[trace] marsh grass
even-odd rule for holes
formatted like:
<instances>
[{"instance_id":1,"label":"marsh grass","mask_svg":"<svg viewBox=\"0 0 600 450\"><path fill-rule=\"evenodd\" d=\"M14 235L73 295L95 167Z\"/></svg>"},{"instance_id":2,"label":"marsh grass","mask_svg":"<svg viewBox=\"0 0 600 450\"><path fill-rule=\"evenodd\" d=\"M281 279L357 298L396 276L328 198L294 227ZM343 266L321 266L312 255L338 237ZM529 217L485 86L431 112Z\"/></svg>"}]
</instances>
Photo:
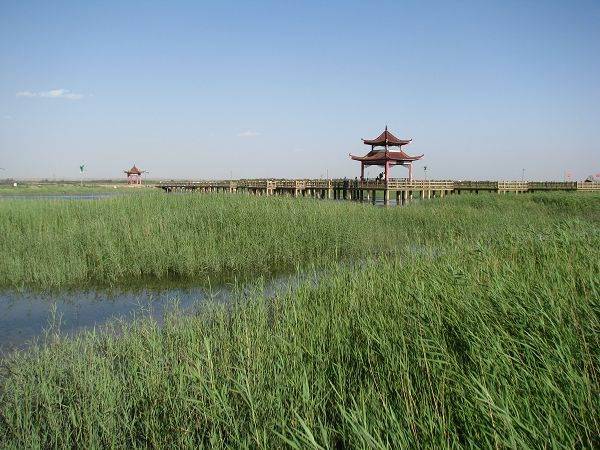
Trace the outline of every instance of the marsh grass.
<instances>
[{"instance_id":1,"label":"marsh grass","mask_svg":"<svg viewBox=\"0 0 600 450\"><path fill-rule=\"evenodd\" d=\"M59 288L89 284L112 285L140 278L186 278L228 277L246 273L264 274L292 270L298 265L344 259L357 260L373 254L393 253L404 247L415 244L428 247L446 245L457 239L464 243L479 236L491 236L508 226L525 228L537 224L550 213L557 219L569 212L582 219L599 218L598 196L557 195L553 196L535 195L518 198L502 196L463 196L425 202L406 208L385 209L345 202L328 202L305 199L250 197L239 195L167 195L156 191L141 194L93 201L6 200L0 201L0 287L24 287Z\"/></svg>"},{"instance_id":2,"label":"marsh grass","mask_svg":"<svg viewBox=\"0 0 600 450\"><path fill-rule=\"evenodd\" d=\"M33 201L6 200L0 203L0 232L4 237L0 244L4 256L0 262L0 283L10 287L23 286L63 287L91 282L111 284L140 277L169 278L251 272L261 273L293 267L301 262L356 256L376 248L384 240L376 236L371 240L372 228L358 220L347 221L346 213L354 212L366 220L374 215L365 208L351 208L347 205L309 201L299 202L289 199L269 199L234 196L167 195L157 192L142 195L113 198L95 202Z\"/></svg>"},{"instance_id":3,"label":"marsh grass","mask_svg":"<svg viewBox=\"0 0 600 450\"><path fill-rule=\"evenodd\" d=\"M248 202L264 214L273 209L285 224L292 214L309 229L323 223L322 204L331 209L333 218L352 212L345 224L353 231L389 232L386 242L398 250L365 258L359 266L340 265L332 259L315 267L315 274L328 273L316 283L309 279L268 299L257 293L228 305L208 304L194 316L169 315L161 328L151 320L114 324L115 333L89 332L72 339L51 332L45 341L27 352L15 353L3 362L0 386L0 447L216 447L303 448L510 447L597 447L599 432L600 241L597 197L537 196L467 196L391 210L321 202L228 198L174 200L190 206L211 205L214 220L233 214L253 214L243 206ZM310 233L294 251L342 244L350 237L336 227L319 246L311 247L315 234ZM262 243L272 233L257 230L251 235ZM369 223L352 229L356 217ZM263 225L258 213L253 223Z\"/></svg>"},{"instance_id":4,"label":"marsh grass","mask_svg":"<svg viewBox=\"0 0 600 450\"><path fill-rule=\"evenodd\" d=\"M81 185L77 182L65 183L58 183L20 183L15 187L11 185L0 185L0 199L4 196L21 196L66 195L82 195L116 193L132 193L140 189L136 189L128 188L124 182L88 183Z\"/></svg>"}]
</instances>

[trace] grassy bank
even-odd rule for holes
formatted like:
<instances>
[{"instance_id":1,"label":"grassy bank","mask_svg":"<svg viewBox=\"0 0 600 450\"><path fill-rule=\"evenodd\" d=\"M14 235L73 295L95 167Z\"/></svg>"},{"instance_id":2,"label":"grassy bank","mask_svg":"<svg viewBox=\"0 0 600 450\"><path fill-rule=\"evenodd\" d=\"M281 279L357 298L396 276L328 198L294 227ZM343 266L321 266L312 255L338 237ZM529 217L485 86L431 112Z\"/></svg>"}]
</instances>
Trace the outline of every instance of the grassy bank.
<instances>
[{"instance_id":1,"label":"grassy bank","mask_svg":"<svg viewBox=\"0 0 600 450\"><path fill-rule=\"evenodd\" d=\"M253 216L254 228L239 226L272 257L277 246L270 246L264 226L276 219L301 221L310 232L299 233L293 252L304 250L330 255L327 245L342 250L356 232L370 230L373 237L386 231L397 252L368 261L358 269L327 263L328 276L267 300L258 296L227 306L208 306L195 317L171 316L163 328L145 321L119 326L117 334L90 332L75 339L50 335L47 344L4 360L0 385L0 447L161 447L234 446L317 448L348 447L593 447L598 445L600 414L599 364L600 358L600 216L597 196L465 196L394 211L320 202L230 198L169 200L195 206L189 213L190 221L208 203L214 211L210 216L227 231L219 217L276 209L277 216ZM352 215L342 228L332 220L350 211L369 224L356 226ZM278 224L279 230L291 233L292 225ZM253 256L253 243L240 250ZM203 229L217 230L216 223Z\"/></svg>"},{"instance_id":2,"label":"grassy bank","mask_svg":"<svg viewBox=\"0 0 600 450\"><path fill-rule=\"evenodd\" d=\"M423 203L410 208L385 209L345 202L302 201L286 198L256 198L237 195L166 195L159 192L147 192L142 195L126 196L93 202L37 201L3 200L0 204L0 286L9 287L29 286L58 288L93 283L107 284L123 282L138 277L201 277L218 274L259 273L292 268L298 264L345 259L361 259L373 253L394 252L409 246L432 247L502 232L508 226L524 228L572 214L582 217L598 217L600 208L598 195L544 195L513 197L486 195L475 197L464 196Z\"/></svg>"}]
</instances>

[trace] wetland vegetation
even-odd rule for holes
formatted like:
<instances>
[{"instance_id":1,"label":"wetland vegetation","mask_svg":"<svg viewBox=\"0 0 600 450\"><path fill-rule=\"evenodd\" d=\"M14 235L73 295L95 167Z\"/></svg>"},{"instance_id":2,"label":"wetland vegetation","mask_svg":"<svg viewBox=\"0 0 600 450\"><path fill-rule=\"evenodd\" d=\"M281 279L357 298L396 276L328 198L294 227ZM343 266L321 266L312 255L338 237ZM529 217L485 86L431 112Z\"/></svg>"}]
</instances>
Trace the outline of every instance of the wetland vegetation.
<instances>
[{"instance_id":1,"label":"wetland vegetation","mask_svg":"<svg viewBox=\"0 0 600 450\"><path fill-rule=\"evenodd\" d=\"M226 272L268 273L273 267L296 268L328 276L307 280L267 298L259 292L225 304L207 304L193 316L170 313L162 326L149 319L113 324L114 332L93 331L66 338L52 329L44 341L24 352L14 352L2 362L0 378L0 445L4 447L191 447L204 446L324 448L338 447L593 447L598 444L599 427L600 295L600 197L596 194L466 195L420 202L404 208L378 208L354 203L228 195L166 195L154 193L89 202L6 201L0 202L0 281L3 286L51 286L57 288L89 282L116 283L138 277L199 277ZM358 265L343 265L340 261L361 261Z\"/></svg>"},{"instance_id":2,"label":"wetland vegetation","mask_svg":"<svg viewBox=\"0 0 600 450\"><path fill-rule=\"evenodd\" d=\"M224 276L239 273L265 274L274 271L293 270L298 264L324 262L333 260L362 258L374 252L394 251L400 243L407 246L416 234L425 231L413 229L424 218L418 214L408 216L375 208L342 202L301 201L290 198L266 198L223 195L206 196L190 194L166 195L158 191L140 195L106 199L100 202L29 201L7 200L0 203L0 234L5 237L0 243L0 284L9 287L30 286L58 288L89 283L112 284L142 277L154 278ZM435 237L425 233L418 241Z\"/></svg>"},{"instance_id":3,"label":"wetland vegetation","mask_svg":"<svg viewBox=\"0 0 600 450\"><path fill-rule=\"evenodd\" d=\"M79 196L83 196L97 194L111 194L127 192L133 192L121 181L116 181L113 183L108 182L100 183L99 182L87 183L81 185L77 182L46 182L42 183L30 182L25 183L21 182L16 186L9 184L0 184L0 200L4 197L22 196L26 197L70 195Z\"/></svg>"}]
</instances>

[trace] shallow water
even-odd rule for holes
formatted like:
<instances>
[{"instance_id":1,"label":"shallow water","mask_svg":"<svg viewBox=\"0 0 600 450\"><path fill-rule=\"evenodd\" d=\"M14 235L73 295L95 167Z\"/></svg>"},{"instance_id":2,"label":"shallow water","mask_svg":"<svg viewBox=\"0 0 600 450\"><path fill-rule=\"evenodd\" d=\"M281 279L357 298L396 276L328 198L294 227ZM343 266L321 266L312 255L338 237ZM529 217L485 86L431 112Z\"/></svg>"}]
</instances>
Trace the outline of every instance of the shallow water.
<instances>
[{"instance_id":1,"label":"shallow water","mask_svg":"<svg viewBox=\"0 0 600 450\"><path fill-rule=\"evenodd\" d=\"M99 289L78 290L55 293L45 293L10 291L0 291L0 354L15 349L22 349L28 347L34 339L39 337L53 324L58 325L61 333L71 334L103 325L110 321L118 318L128 320L141 316L154 318L160 323L165 313L176 305L182 312L193 312L196 306L208 301L217 302L232 301L258 289L265 295L272 295L277 289L297 282L297 276L283 276L264 282L247 283L243 285L226 284L213 288L195 286L155 288L134 288L105 290Z\"/></svg>"}]
</instances>

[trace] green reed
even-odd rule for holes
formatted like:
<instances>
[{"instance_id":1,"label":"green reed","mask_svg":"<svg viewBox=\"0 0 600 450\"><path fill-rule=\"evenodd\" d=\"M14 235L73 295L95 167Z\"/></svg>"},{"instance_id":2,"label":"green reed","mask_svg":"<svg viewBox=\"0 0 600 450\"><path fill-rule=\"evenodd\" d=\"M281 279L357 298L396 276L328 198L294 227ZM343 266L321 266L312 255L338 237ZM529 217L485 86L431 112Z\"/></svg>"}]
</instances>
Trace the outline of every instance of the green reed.
<instances>
[{"instance_id":1,"label":"green reed","mask_svg":"<svg viewBox=\"0 0 600 450\"><path fill-rule=\"evenodd\" d=\"M78 182L55 182L37 183L33 182L19 183L16 187L11 184L0 184L0 199L4 196L20 196L53 195L82 195L97 194L101 193L106 194L114 194L133 193L143 190L138 188L128 188L126 184L121 181L112 182L108 181L103 183L95 182L87 182L82 185Z\"/></svg>"},{"instance_id":2,"label":"green reed","mask_svg":"<svg viewBox=\"0 0 600 450\"><path fill-rule=\"evenodd\" d=\"M259 253L275 262L290 255L321 259L314 276L267 299L259 292L228 305L206 305L191 317L172 312L162 327L150 320L113 324L108 332L90 331L76 337L64 337L53 328L39 345L4 359L0 381L0 447L43 447L197 447L322 448L489 447L597 447L600 430L599 364L600 358L600 209L598 196L562 195L462 196L396 209L373 208L350 204L236 197L166 197L81 204L55 204L47 208L63 230L76 226L64 218L82 217L78 223L99 240L106 226L117 223L105 236L115 238L122 228L135 235L145 259L144 243L160 243L159 234L176 247L187 241L197 253L203 250L189 232L178 242L175 230L201 229L211 234L214 261L238 261L218 232L234 240L234 228L252 244L238 239L246 258L260 266ZM10 205L13 223L31 223L45 205ZM134 214L82 219L97 210L118 211L128 206ZM361 260L351 267L334 262L343 253ZM268 240L277 236L294 247L281 249ZM235 218L240 220L235 228L225 225ZM179 226L162 219L171 217Z\"/></svg>"},{"instance_id":3,"label":"green reed","mask_svg":"<svg viewBox=\"0 0 600 450\"><path fill-rule=\"evenodd\" d=\"M435 245L450 242L463 234L470 236L491 235L502 229L507 221L525 228L541 214L564 214L563 207L547 203L547 195L512 198L488 195L433 200L406 208L379 208L347 202L332 202L304 199L249 197L241 195L170 195L153 192L94 201L38 200L0 200L0 286L57 288L92 283L113 284L139 277L201 277L288 270L302 264L345 259L361 259L373 253L392 252L412 244ZM581 209L580 216L598 215L598 196L554 195L563 202L584 201L587 206L571 205L570 211Z\"/></svg>"}]
</instances>

